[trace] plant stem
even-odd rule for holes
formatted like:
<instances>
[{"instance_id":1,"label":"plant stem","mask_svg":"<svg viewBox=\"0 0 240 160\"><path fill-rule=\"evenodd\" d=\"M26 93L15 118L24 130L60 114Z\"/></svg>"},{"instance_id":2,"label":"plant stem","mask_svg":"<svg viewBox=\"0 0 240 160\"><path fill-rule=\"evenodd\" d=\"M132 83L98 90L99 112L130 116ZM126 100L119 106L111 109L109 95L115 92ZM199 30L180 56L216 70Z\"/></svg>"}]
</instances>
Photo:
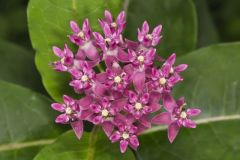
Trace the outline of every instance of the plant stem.
<instances>
[{"instance_id":1,"label":"plant stem","mask_svg":"<svg viewBox=\"0 0 240 160\"><path fill-rule=\"evenodd\" d=\"M94 159L95 149L95 145L97 141L98 132L99 128L99 126L94 126L89 137L89 145L88 149L89 147L88 153L87 160L92 160Z\"/></svg>"}]
</instances>

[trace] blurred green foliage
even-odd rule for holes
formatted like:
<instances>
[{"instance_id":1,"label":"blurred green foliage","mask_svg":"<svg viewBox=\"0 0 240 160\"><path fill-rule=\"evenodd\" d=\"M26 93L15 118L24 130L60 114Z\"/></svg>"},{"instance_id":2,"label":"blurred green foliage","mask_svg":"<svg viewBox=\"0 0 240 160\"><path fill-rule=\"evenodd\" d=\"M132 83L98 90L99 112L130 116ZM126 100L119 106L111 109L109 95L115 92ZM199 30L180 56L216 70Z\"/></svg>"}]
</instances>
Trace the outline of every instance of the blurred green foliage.
<instances>
[{"instance_id":1,"label":"blurred green foliage","mask_svg":"<svg viewBox=\"0 0 240 160\"><path fill-rule=\"evenodd\" d=\"M238 0L207 0L210 12L216 27L217 31L220 36L220 40L221 42L238 41L240 40L240 10L239 12L240 6L240 1Z\"/></svg>"},{"instance_id":2,"label":"blurred green foliage","mask_svg":"<svg viewBox=\"0 0 240 160\"><path fill-rule=\"evenodd\" d=\"M27 22L27 16L26 11L28 0L1 0L0 3L0 38L3 39L16 43L22 46L24 46L31 49L31 45L28 33Z\"/></svg>"},{"instance_id":3,"label":"blurred green foliage","mask_svg":"<svg viewBox=\"0 0 240 160\"><path fill-rule=\"evenodd\" d=\"M196 6L198 17L198 25L199 29L198 34L198 47L200 47L220 42L240 41L240 12L238 11L240 7L240 1L236 0L194 0ZM0 38L16 43L27 48L31 48L27 25L27 21L26 8L29 0L0 0Z\"/></svg>"}]
</instances>

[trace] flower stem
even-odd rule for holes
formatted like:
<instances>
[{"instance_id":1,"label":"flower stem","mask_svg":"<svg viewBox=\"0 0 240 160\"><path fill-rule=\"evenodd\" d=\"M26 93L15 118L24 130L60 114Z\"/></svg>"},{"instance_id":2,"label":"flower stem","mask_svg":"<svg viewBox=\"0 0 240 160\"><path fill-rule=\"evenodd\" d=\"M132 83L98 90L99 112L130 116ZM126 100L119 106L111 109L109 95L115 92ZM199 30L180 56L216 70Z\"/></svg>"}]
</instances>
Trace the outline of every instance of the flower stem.
<instances>
[{"instance_id":1,"label":"flower stem","mask_svg":"<svg viewBox=\"0 0 240 160\"><path fill-rule=\"evenodd\" d=\"M88 155L87 158L88 156L87 160L92 160L94 159L95 149L95 145L97 141L98 133L98 131L100 127L98 126L94 126L90 134L89 139Z\"/></svg>"}]
</instances>

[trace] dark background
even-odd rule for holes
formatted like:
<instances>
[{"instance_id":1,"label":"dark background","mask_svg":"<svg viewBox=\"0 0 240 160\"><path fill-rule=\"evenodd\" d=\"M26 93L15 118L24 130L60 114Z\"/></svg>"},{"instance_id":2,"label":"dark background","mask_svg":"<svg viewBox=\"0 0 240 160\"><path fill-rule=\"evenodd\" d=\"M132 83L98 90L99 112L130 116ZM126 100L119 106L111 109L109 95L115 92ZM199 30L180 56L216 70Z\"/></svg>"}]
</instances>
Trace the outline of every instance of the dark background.
<instances>
[{"instance_id":1,"label":"dark background","mask_svg":"<svg viewBox=\"0 0 240 160\"><path fill-rule=\"evenodd\" d=\"M197 10L198 20L198 42L197 47L201 47L216 43L225 42L231 42L240 40L240 0L193 0L195 4ZM32 49L27 26L27 15L26 11L28 0L0 0L0 39L6 40L10 42L14 43L26 48L34 53Z\"/></svg>"}]
</instances>

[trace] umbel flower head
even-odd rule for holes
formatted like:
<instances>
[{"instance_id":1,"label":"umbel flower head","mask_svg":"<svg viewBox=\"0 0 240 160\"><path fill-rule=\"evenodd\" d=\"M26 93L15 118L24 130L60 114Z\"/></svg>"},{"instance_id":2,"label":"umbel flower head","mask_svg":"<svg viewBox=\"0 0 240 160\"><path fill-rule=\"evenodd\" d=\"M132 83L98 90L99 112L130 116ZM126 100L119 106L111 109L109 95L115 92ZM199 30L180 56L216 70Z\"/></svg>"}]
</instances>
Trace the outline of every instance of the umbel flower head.
<instances>
[{"instance_id":1,"label":"umbel flower head","mask_svg":"<svg viewBox=\"0 0 240 160\"><path fill-rule=\"evenodd\" d=\"M56 71L69 73L72 77L69 84L77 94L82 94L82 99L75 99L63 94L63 99L64 103L53 103L52 108L62 113L56 119L56 123L67 124L71 125L77 137L80 139L84 130L83 125L83 121L88 121L97 126L101 126L106 135L112 143L120 142L120 150L123 154L129 146L136 151L140 144L138 137L141 133L155 125L168 125L168 137L171 144L176 137L181 127L195 128L196 124L189 118L199 115L202 110L194 108L187 109L184 98L175 101L171 94L175 85L183 80L180 74L187 68L187 64L174 65L176 58L176 53L172 54L165 60L159 56L155 47L158 45L162 37L161 33L162 29L161 25L156 26L151 33L147 21L144 21L142 26L136 32L137 42L125 39L122 34L126 26L125 13L123 10L115 20L111 13L106 10L104 19L98 19L104 34L97 32L92 32L88 19L85 19L81 29L75 21L70 21L70 27L73 33L68 36L70 40L79 49L74 54L69 47L65 44L63 49L53 46L53 53L61 59L52 63ZM161 65L160 67L154 65L157 60Z\"/></svg>"}]
</instances>

